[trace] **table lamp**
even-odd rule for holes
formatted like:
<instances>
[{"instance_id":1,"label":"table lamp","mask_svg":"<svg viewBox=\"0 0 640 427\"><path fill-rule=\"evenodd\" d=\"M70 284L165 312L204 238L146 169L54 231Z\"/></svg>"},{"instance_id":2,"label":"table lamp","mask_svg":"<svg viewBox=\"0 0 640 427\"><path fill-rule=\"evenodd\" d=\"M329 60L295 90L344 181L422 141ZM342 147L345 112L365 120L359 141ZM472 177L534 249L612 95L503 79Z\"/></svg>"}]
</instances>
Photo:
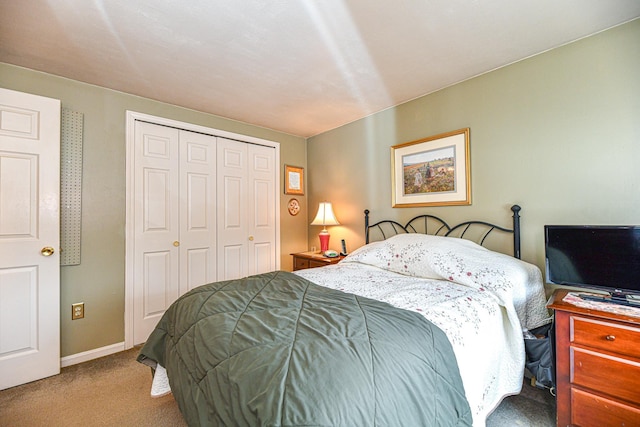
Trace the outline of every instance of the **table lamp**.
<instances>
[{"instance_id":1,"label":"table lamp","mask_svg":"<svg viewBox=\"0 0 640 427\"><path fill-rule=\"evenodd\" d=\"M323 202L319 204L319 208L316 216L310 225L323 225L323 230L319 234L320 243L321 251L324 252L328 250L329 246L329 242L330 236L326 228L327 225L340 225L336 218L333 212L332 205L330 202Z\"/></svg>"}]
</instances>

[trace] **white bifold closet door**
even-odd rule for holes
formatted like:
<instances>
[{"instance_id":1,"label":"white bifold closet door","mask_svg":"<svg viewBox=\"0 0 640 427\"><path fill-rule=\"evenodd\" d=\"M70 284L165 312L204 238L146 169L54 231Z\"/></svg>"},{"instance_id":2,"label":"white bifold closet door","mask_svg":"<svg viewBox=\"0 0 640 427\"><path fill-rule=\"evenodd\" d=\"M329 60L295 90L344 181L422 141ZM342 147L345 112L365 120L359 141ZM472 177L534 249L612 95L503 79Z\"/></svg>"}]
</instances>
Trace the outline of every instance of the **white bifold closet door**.
<instances>
[{"instance_id":1,"label":"white bifold closet door","mask_svg":"<svg viewBox=\"0 0 640 427\"><path fill-rule=\"evenodd\" d=\"M216 280L216 250L215 183L216 153L214 137L138 121L135 126L135 190L134 217L135 225L134 262L134 344L144 342L167 308L178 296L195 287Z\"/></svg>"},{"instance_id":2,"label":"white bifold closet door","mask_svg":"<svg viewBox=\"0 0 640 427\"><path fill-rule=\"evenodd\" d=\"M217 207L218 219L218 280L227 280L275 270L276 264L275 241L275 198L273 197L275 181L275 150L271 147L249 144L218 137L217 149L218 161Z\"/></svg>"},{"instance_id":3,"label":"white bifold closet door","mask_svg":"<svg viewBox=\"0 0 640 427\"><path fill-rule=\"evenodd\" d=\"M134 216L135 220L134 265L134 344L144 342L170 304L180 295L197 286L218 280L237 278L275 269L275 149L139 121L135 122Z\"/></svg>"}]
</instances>

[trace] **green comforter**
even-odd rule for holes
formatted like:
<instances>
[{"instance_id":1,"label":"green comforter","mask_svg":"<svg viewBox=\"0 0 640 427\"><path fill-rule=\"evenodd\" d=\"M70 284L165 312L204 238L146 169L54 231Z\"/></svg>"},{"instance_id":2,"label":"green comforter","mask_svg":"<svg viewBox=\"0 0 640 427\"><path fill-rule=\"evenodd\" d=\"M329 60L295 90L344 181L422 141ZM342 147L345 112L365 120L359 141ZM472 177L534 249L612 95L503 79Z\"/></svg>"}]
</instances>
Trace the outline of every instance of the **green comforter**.
<instances>
[{"instance_id":1,"label":"green comforter","mask_svg":"<svg viewBox=\"0 0 640 427\"><path fill-rule=\"evenodd\" d=\"M279 271L231 281L217 282L199 287L185 294L169 308L141 350L138 360L151 365L157 362L166 368L173 394L188 424L194 426L446 426L471 425L471 415L450 343L442 331L417 313L394 308L388 304L319 286L291 273Z\"/></svg>"}]
</instances>

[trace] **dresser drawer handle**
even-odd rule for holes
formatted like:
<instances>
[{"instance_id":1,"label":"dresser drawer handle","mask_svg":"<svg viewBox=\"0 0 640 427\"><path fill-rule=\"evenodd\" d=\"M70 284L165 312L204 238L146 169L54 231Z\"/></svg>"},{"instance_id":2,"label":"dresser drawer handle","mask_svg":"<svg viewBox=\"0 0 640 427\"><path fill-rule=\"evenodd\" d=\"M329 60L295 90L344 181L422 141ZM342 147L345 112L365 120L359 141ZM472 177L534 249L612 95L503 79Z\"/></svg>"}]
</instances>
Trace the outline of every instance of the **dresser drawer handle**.
<instances>
[{"instance_id":1,"label":"dresser drawer handle","mask_svg":"<svg viewBox=\"0 0 640 427\"><path fill-rule=\"evenodd\" d=\"M608 341L615 341L616 337L613 335L608 335L604 338Z\"/></svg>"}]
</instances>

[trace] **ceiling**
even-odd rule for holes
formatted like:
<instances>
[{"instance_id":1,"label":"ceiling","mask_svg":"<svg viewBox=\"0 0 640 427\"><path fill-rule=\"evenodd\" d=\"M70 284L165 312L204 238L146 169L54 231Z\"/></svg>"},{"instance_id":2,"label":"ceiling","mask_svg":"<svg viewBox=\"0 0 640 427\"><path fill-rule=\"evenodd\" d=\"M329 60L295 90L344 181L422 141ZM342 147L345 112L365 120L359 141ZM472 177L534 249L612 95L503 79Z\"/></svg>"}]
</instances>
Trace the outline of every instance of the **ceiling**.
<instances>
[{"instance_id":1,"label":"ceiling","mask_svg":"<svg viewBox=\"0 0 640 427\"><path fill-rule=\"evenodd\" d=\"M270 0L1 0L0 5L0 61L304 137L312 136L462 81L631 20L640 16L640 0L405 0Z\"/></svg>"}]
</instances>

